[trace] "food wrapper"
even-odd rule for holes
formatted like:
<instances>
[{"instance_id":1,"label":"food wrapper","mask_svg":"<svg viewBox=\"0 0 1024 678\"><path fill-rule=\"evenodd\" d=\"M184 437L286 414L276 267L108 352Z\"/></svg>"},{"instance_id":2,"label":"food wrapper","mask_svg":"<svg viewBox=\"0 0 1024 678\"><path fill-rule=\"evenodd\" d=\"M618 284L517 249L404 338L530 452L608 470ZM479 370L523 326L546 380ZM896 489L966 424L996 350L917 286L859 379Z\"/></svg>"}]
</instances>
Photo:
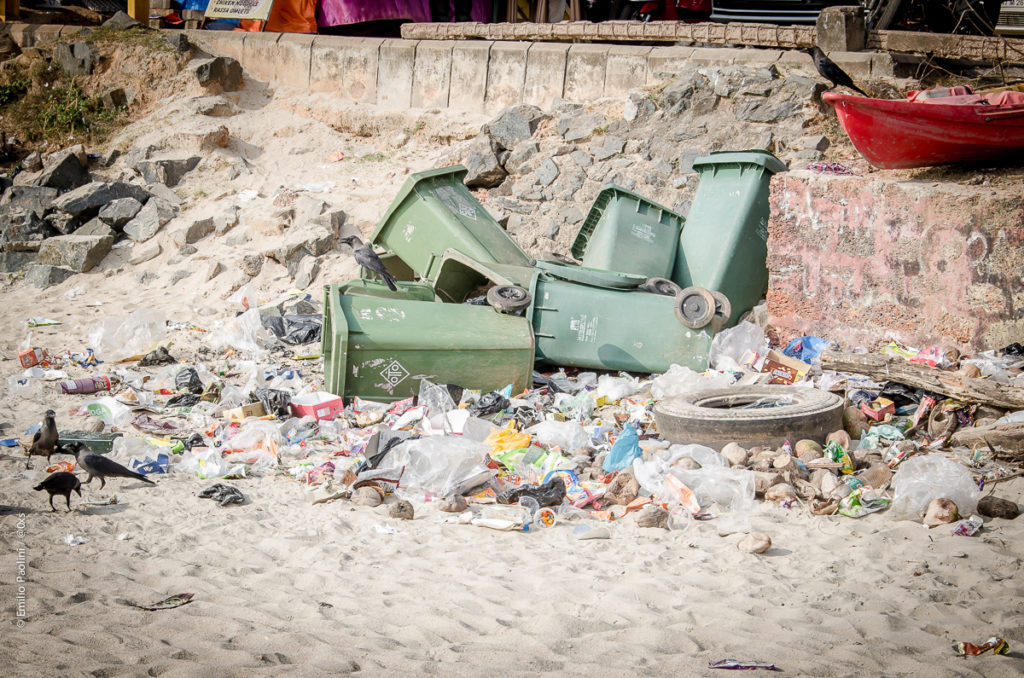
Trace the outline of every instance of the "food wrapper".
<instances>
[{"instance_id":1,"label":"food wrapper","mask_svg":"<svg viewBox=\"0 0 1024 678\"><path fill-rule=\"evenodd\" d=\"M960 642L953 645L954 650L961 656L977 656L982 654L991 650L995 654L1000 654L1005 655L1009 653L1009 646L1004 639L996 637L991 637L982 644L978 645L966 642Z\"/></svg>"}]
</instances>

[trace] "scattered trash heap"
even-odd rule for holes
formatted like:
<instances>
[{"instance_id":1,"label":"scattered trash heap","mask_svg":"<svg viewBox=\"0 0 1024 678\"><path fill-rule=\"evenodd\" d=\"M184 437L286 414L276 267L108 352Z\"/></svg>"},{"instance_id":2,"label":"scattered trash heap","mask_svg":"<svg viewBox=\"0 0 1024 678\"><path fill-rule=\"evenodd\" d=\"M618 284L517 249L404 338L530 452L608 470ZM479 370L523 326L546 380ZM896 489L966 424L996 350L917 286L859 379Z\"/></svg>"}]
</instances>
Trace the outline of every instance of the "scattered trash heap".
<instances>
[{"instance_id":1,"label":"scattered trash heap","mask_svg":"<svg viewBox=\"0 0 1024 678\"><path fill-rule=\"evenodd\" d=\"M622 520L653 528L687 529L694 520L713 521L721 534L751 531L750 516L758 499L798 511L858 518L879 511L970 536L983 529L986 519L1015 519L1017 504L996 497L998 482L1017 476L1024 444L1024 405L1024 358L1019 344L968 357L933 346L920 351L892 341L876 353L841 353L816 336L797 339L780 351L770 349L762 328L748 320L715 335L707 372L676 366L662 375L642 376L563 369L534 375L532 389L480 392L421 379L417 396L385 404L356 397L349 402L324 391L318 349L320 315L313 299L296 294L249 309L224 326L208 328L168 321L150 308L98 323L89 334L91 347L81 354L26 347L21 356L27 371L7 382L13 392L54 401L62 444L77 440L145 475L182 474L219 482L207 494L225 506L246 501L238 488L254 475L278 475L309 487L315 503L345 501L371 508L387 504L393 517L411 519L423 505L434 502L450 521L498 530L572 529L579 539L610 538ZM842 399L841 424L822 438L785 439L779 444L757 443L758 420L767 441L790 399L746 400L729 411L751 416L733 442L709 445L667 440L658 429L674 399L724 391L741 395L766 383L785 393L831 392ZM175 359L175 336L202 337L194 362ZM761 552L771 547L770 536L753 533L738 544L744 550ZM72 471L72 462L58 462L51 470ZM33 430L20 442L30 447Z\"/></svg>"}]
</instances>

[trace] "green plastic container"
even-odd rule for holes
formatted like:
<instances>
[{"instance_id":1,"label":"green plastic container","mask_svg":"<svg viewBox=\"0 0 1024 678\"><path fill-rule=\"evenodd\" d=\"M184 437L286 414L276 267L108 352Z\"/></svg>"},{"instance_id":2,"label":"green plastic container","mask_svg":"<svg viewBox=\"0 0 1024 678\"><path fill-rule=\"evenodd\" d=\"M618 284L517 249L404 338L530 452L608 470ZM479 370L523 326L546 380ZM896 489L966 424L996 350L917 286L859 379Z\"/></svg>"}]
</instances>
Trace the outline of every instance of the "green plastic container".
<instances>
[{"instance_id":1,"label":"green plastic container","mask_svg":"<svg viewBox=\"0 0 1024 678\"><path fill-rule=\"evenodd\" d=\"M106 454L112 452L114 441L123 434L119 432L113 433L101 433L78 431L59 431L58 445L66 445L71 443L78 442L85 444L92 452L100 454Z\"/></svg>"},{"instance_id":2,"label":"green plastic container","mask_svg":"<svg viewBox=\"0 0 1024 678\"><path fill-rule=\"evenodd\" d=\"M571 254L589 268L635 274L647 278L656 277L669 278L674 267L680 232L684 223L683 217L667 208L619 186L612 184L603 188L596 197L571 247Z\"/></svg>"},{"instance_id":3,"label":"green plastic container","mask_svg":"<svg viewBox=\"0 0 1024 678\"><path fill-rule=\"evenodd\" d=\"M432 288L424 283L399 283L399 293L391 292L380 282L353 281L326 286L321 350L324 359L325 389L346 399L356 396L381 401L392 401L418 394L421 379L488 391L512 384L515 393L531 386L534 355L534 345L530 325L523 317L499 314L489 307L427 301L435 297Z\"/></svg>"},{"instance_id":4,"label":"green plastic container","mask_svg":"<svg viewBox=\"0 0 1024 678\"><path fill-rule=\"evenodd\" d=\"M707 370L713 332L710 325L698 330L687 328L676 318L676 297L658 295L642 290L579 284L548 273L537 273L530 288L533 301L528 313L533 325L537 360L555 364L587 368L639 372L665 372L674 363L699 371Z\"/></svg>"},{"instance_id":5,"label":"green plastic container","mask_svg":"<svg viewBox=\"0 0 1024 678\"><path fill-rule=\"evenodd\" d=\"M441 300L450 303L462 304L471 298L484 294L489 287L496 285L515 285L528 289L535 273L534 269L530 267L478 262L458 251L448 250L441 258L434 284L434 291Z\"/></svg>"},{"instance_id":6,"label":"green plastic container","mask_svg":"<svg viewBox=\"0 0 1024 678\"><path fill-rule=\"evenodd\" d=\"M679 240L672 280L682 287L698 286L725 294L731 305L731 316L721 327L731 327L742 314L754 307L762 297L767 287L767 224L769 216L769 183L772 175L788 169L784 163L767 151L754 150L735 152L716 152L696 160L693 166L700 174L700 182Z\"/></svg>"},{"instance_id":7,"label":"green plastic container","mask_svg":"<svg viewBox=\"0 0 1024 678\"><path fill-rule=\"evenodd\" d=\"M450 249L456 250L479 262L526 266L530 266L532 261L472 195L462 181L468 170L457 165L413 174L406 181L371 237L371 242L393 252L420 278L431 281L435 279L443 254Z\"/></svg>"}]
</instances>

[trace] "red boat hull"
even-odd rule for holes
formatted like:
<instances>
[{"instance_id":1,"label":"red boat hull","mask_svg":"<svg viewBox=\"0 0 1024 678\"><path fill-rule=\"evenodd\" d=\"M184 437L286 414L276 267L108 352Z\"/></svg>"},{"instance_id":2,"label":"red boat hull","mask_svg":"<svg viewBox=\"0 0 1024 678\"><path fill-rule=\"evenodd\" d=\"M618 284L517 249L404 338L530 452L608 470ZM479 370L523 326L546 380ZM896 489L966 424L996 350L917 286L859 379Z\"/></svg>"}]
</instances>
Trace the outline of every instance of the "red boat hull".
<instances>
[{"instance_id":1,"label":"red boat hull","mask_svg":"<svg viewBox=\"0 0 1024 678\"><path fill-rule=\"evenodd\" d=\"M827 91L822 98L834 107L840 122L855 147L872 165L887 169L923 167L951 163L1024 163L1024 105L1009 106L946 104L874 99Z\"/></svg>"}]
</instances>

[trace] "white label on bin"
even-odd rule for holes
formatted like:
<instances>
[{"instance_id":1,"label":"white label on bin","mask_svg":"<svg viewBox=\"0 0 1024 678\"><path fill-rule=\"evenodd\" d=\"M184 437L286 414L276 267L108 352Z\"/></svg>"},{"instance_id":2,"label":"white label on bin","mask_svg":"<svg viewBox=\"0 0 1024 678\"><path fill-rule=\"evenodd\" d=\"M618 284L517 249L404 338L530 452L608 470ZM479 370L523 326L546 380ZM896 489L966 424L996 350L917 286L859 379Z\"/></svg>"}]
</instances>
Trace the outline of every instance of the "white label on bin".
<instances>
[{"instance_id":1,"label":"white label on bin","mask_svg":"<svg viewBox=\"0 0 1024 678\"><path fill-rule=\"evenodd\" d=\"M433 193L450 211L475 220L477 219L477 209L470 200L456 191L454 187L448 186L443 186L435 189Z\"/></svg>"},{"instance_id":2,"label":"white label on bin","mask_svg":"<svg viewBox=\"0 0 1024 678\"><path fill-rule=\"evenodd\" d=\"M411 242L415 229L416 228L414 224L407 224L403 232L404 237L407 242Z\"/></svg>"},{"instance_id":3,"label":"white label on bin","mask_svg":"<svg viewBox=\"0 0 1024 678\"><path fill-rule=\"evenodd\" d=\"M638 239L642 240L649 243L653 243L655 235L653 229L650 224L642 223L634 223L631 228L631 234Z\"/></svg>"},{"instance_id":4,"label":"white label on bin","mask_svg":"<svg viewBox=\"0 0 1024 678\"><path fill-rule=\"evenodd\" d=\"M597 337L597 331L598 317L588 317L585 313L578 316L570 316L570 331L575 333L577 342L595 342Z\"/></svg>"},{"instance_id":5,"label":"white label on bin","mask_svg":"<svg viewBox=\"0 0 1024 678\"><path fill-rule=\"evenodd\" d=\"M403 381L409 376L409 372L396 360L392 360L380 373L387 383L394 387Z\"/></svg>"},{"instance_id":6,"label":"white label on bin","mask_svg":"<svg viewBox=\"0 0 1024 678\"><path fill-rule=\"evenodd\" d=\"M758 224L756 230L757 236L762 240L767 242L769 235L767 227L767 219L762 219Z\"/></svg>"}]
</instances>

